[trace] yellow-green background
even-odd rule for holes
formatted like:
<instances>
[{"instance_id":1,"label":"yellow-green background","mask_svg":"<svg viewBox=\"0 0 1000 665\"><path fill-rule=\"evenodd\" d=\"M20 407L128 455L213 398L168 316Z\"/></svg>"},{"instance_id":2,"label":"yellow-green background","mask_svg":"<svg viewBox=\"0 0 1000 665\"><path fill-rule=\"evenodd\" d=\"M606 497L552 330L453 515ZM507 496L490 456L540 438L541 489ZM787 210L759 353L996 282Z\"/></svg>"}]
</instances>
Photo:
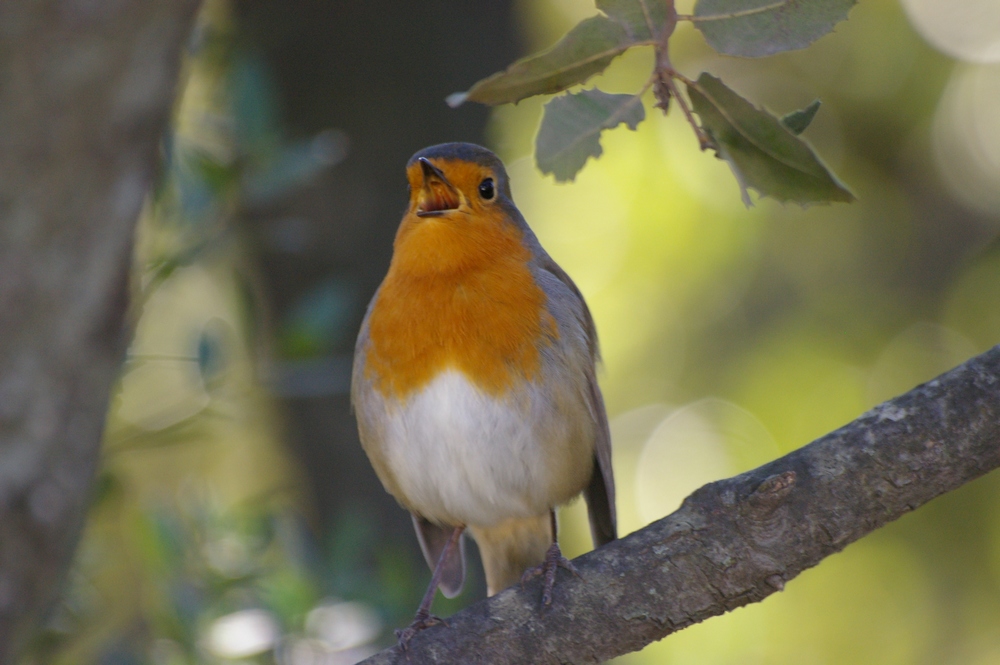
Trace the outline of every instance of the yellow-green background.
<instances>
[{"instance_id":1,"label":"yellow-green background","mask_svg":"<svg viewBox=\"0 0 1000 665\"><path fill-rule=\"evenodd\" d=\"M601 381L612 421L620 530L626 534L674 510L688 492L711 480L741 472L798 447L1000 341L1000 257L991 243L1000 227L1000 156L969 155L968 118L999 100L997 66L958 64L924 44L895 0L863 0L836 31L805 51L750 62L713 55L690 25L681 25L672 43L676 66L691 77L710 70L746 96L780 115L820 98L825 103L805 137L858 197L856 204L802 208L761 200L746 210L726 164L697 150L697 141L676 109L666 118L652 108L636 133L622 129L604 134L604 156L588 164L573 184L557 184L537 171L530 154L544 99L495 110L487 136L510 170L515 200L549 252L579 284L595 316L605 358ZM270 399L258 380L269 368L267 316L247 303L253 260L239 234L220 232L240 210L232 190L218 186L195 226L172 195L170 178L142 219L136 253L136 336L110 416L101 484L65 599L29 662L224 662L208 643L214 620L233 611L260 606L271 612L286 642L334 663L345 662L307 619L316 607L357 600L378 617L382 632L352 653L356 657L392 640L390 630L415 604L429 571L387 551L374 579L355 578L349 544L362 527L345 525L341 543L317 566L302 535L309 512ZM619 660L623 663L807 665L1000 664L1000 481L990 475L930 504L805 572L764 602L706 622ZM225 165L236 140L226 130L228 70L206 49L188 59L186 84L176 119L177 138ZM587 0L520 2L524 38L533 49L545 47L594 9ZM611 93L635 91L647 77L652 53L639 51L620 58L595 83ZM572 557L589 549L584 506L578 503L562 511L563 546ZM231 27L226 3L210 1L201 20L223 34ZM191 355L195 339L223 345L221 370ZM1000 143L1000 110L984 143ZM285 647L278 662L307 663ZM240 662L275 662L270 650ZM189 587L199 600L189 613L183 597ZM193 247L195 259L169 264ZM133 660L108 660L127 651Z\"/></svg>"}]
</instances>

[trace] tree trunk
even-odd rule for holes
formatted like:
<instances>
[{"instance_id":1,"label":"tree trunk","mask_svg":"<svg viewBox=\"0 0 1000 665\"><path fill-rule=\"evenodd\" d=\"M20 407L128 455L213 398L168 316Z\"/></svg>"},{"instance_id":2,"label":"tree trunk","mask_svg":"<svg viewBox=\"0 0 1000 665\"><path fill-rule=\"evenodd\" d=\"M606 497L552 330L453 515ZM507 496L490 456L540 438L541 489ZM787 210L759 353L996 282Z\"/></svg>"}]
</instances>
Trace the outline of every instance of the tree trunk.
<instances>
[{"instance_id":1,"label":"tree trunk","mask_svg":"<svg viewBox=\"0 0 1000 665\"><path fill-rule=\"evenodd\" d=\"M194 0L118 0L113 2L6 0L0 5L0 357L0 663L10 663L54 598L72 555L87 506L88 491L96 464L109 393L119 370L127 339L125 320L134 222L155 172L158 142L167 124L176 83L180 51L198 3Z\"/></svg>"}]
</instances>

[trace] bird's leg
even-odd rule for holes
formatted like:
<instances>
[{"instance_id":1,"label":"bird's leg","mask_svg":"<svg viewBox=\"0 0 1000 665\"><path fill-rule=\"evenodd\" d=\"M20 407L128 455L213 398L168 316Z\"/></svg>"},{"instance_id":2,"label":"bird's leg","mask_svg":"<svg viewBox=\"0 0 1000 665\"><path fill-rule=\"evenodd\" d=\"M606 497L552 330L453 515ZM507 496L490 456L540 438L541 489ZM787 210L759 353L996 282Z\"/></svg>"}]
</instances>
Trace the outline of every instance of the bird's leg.
<instances>
[{"instance_id":1,"label":"bird's leg","mask_svg":"<svg viewBox=\"0 0 1000 665\"><path fill-rule=\"evenodd\" d=\"M543 599L543 606L548 607L552 602L552 592L555 583L557 570L561 566L578 577L582 577L576 567L567 559L563 556L558 544L556 514L554 509L550 509L552 536L553 541L546 553L543 563L527 570L522 577L522 583L538 575L544 575Z\"/></svg>"},{"instance_id":2,"label":"bird's leg","mask_svg":"<svg viewBox=\"0 0 1000 665\"><path fill-rule=\"evenodd\" d=\"M466 527L460 526L454 529L450 538L443 549L436 565L429 585L419 606L413 621L406 629L397 629L395 633L400 647L405 651L408 643L418 632L433 625L441 624L448 625L444 620L430 613L430 609L442 577L444 564L453 549L458 546L458 540Z\"/></svg>"}]
</instances>

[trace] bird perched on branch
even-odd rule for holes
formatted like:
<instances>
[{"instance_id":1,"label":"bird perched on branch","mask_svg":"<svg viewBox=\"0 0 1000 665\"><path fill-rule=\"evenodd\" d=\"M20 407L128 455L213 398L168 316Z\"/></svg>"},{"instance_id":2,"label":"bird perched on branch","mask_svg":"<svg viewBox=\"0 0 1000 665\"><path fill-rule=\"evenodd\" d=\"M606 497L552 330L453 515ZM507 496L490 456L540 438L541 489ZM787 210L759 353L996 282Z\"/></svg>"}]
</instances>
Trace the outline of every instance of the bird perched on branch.
<instances>
[{"instance_id":1,"label":"bird perched on branch","mask_svg":"<svg viewBox=\"0 0 1000 665\"><path fill-rule=\"evenodd\" d=\"M406 168L411 200L397 232L389 271L370 304L357 341L351 393L363 446L384 488L411 512L420 545L434 575L411 627L398 633L403 644L419 630L440 621L429 613L437 587L449 598L461 592L465 573L462 533L468 529L480 549L490 596L536 572L544 576L543 604L550 604L558 566L576 570L562 555L557 542L555 508L584 492L595 547L616 539L616 524L610 436L603 399L595 375L598 347L593 319L576 285L544 250L514 204L503 163L489 150L466 142L432 146L413 155Z\"/></svg>"}]
</instances>

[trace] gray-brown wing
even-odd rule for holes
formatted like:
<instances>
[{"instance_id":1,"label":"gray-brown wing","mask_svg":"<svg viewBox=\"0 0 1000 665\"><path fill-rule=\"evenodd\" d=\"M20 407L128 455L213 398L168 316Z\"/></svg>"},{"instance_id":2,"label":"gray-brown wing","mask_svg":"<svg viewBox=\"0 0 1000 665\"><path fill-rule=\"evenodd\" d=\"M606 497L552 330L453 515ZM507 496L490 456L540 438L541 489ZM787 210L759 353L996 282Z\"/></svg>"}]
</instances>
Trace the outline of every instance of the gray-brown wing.
<instances>
[{"instance_id":1,"label":"gray-brown wing","mask_svg":"<svg viewBox=\"0 0 1000 665\"><path fill-rule=\"evenodd\" d=\"M594 469L587 487L584 491L594 544L596 548L617 538L616 522L615 492L610 431L604 402L595 374L596 368L587 375L588 391L587 402L596 426ZM543 268L558 278L578 298L580 305L580 318L587 337L588 346L594 366L600 361L598 338L593 318L580 291L566 272L538 246L538 259Z\"/></svg>"},{"instance_id":2,"label":"gray-brown wing","mask_svg":"<svg viewBox=\"0 0 1000 665\"><path fill-rule=\"evenodd\" d=\"M415 513L411 513L412 518L421 549L432 572L435 570L442 553L455 528L436 525ZM452 550L448 557L442 564L442 573L439 587L446 598L454 598L461 592L464 585L465 573L464 535L459 542L459 547Z\"/></svg>"}]
</instances>

